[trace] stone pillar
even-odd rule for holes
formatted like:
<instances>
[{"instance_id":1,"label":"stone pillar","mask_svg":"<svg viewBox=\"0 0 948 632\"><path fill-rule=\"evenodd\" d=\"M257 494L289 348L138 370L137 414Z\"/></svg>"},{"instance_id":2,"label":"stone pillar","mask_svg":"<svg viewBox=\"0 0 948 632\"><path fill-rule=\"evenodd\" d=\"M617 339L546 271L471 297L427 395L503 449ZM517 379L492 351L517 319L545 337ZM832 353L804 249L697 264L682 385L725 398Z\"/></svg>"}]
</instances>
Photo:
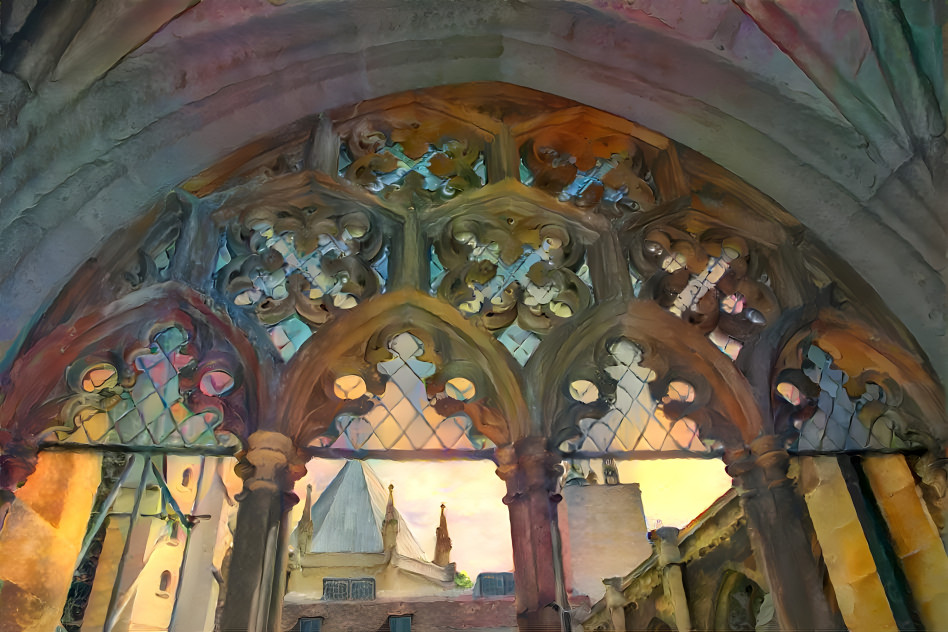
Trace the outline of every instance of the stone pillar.
<instances>
[{"instance_id":1,"label":"stone pillar","mask_svg":"<svg viewBox=\"0 0 948 632\"><path fill-rule=\"evenodd\" d=\"M801 482L812 523L824 552L824 558L843 618L848 629L854 632L894 631L898 628L848 487L835 456L801 457Z\"/></svg>"},{"instance_id":2,"label":"stone pillar","mask_svg":"<svg viewBox=\"0 0 948 632\"><path fill-rule=\"evenodd\" d=\"M244 458L236 468L238 474L245 479L244 488L238 497L239 503L231 563L228 575L221 625L221 632L267 632L278 629L282 604L282 589L286 554L284 517L297 500L292 491L294 481L305 473L305 463L301 462L291 439L279 433L266 431L257 431L249 437L249 448Z\"/></svg>"},{"instance_id":3,"label":"stone pillar","mask_svg":"<svg viewBox=\"0 0 948 632\"><path fill-rule=\"evenodd\" d=\"M767 580L781 629L786 631L797 630L804 631L841 629L842 623L831 612L824 596L822 578L807 535L801 525L806 512L803 501L795 491L788 476L789 457L778 437L764 435L752 442L750 452L727 456L727 470L740 487L741 502L747 521L748 531L755 554Z\"/></svg>"},{"instance_id":4,"label":"stone pillar","mask_svg":"<svg viewBox=\"0 0 948 632\"><path fill-rule=\"evenodd\" d=\"M507 495L502 499L509 509L515 572L516 600L518 626L521 631L558 631L562 629L561 616L556 605L558 601L558 583L562 582L562 556L556 535L557 505L561 497L556 493L557 482L562 473L558 458L546 449L546 440L539 437L528 437L512 445L498 447L496 453L498 464L497 474L507 484ZM558 604L568 609L568 604Z\"/></svg>"},{"instance_id":5,"label":"stone pillar","mask_svg":"<svg viewBox=\"0 0 948 632\"><path fill-rule=\"evenodd\" d=\"M928 630L948 629L948 558L934 522L921 498L913 476L902 454L870 455L862 458L862 468L866 475L879 508L887 524L894 552L898 557L924 626Z\"/></svg>"},{"instance_id":6,"label":"stone pillar","mask_svg":"<svg viewBox=\"0 0 948 632\"><path fill-rule=\"evenodd\" d=\"M662 572L662 578L664 594L672 605L676 624L676 629L680 632L689 632L691 628L691 623L688 603L683 581L681 554L678 545L679 529L671 527L662 527L650 533L650 538L655 546L658 565Z\"/></svg>"}]
</instances>

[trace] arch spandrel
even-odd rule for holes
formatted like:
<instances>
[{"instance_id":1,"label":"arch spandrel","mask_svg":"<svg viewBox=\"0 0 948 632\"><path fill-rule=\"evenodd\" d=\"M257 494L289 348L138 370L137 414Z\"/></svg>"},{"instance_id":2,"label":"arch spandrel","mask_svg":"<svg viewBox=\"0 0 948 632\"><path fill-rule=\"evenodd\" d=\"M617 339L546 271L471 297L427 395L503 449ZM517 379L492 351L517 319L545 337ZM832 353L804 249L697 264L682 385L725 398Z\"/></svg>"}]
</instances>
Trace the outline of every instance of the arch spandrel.
<instances>
[{"instance_id":1,"label":"arch spandrel","mask_svg":"<svg viewBox=\"0 0 948 632\"><path fill-rule=\"evenodd\" d=\"M354 373L363 376L369 389L381 390L383 385L375 374L375 364L390 358L383 346L395 335L403 332L412 333L427 343L422 360L436 360L446 367L458 363L457 375L471 378L482 395L463 408L482 432L497 445L510 443L531 433L530 415L522 394L521 377L513 360L487 331L473 325L451 306L430 296L411 290L398 290L368 300L350 313L348 319L331 322L301 348L287 366L283 382L285 391L296 395L284 399L272 421L273 426L306 444L327 429L348 403L333 395L333 383L337 377ZM426 386L433 391L442 389L445 381L454 375L440 376L436 373Z\"/></svg>"}]
</instances>

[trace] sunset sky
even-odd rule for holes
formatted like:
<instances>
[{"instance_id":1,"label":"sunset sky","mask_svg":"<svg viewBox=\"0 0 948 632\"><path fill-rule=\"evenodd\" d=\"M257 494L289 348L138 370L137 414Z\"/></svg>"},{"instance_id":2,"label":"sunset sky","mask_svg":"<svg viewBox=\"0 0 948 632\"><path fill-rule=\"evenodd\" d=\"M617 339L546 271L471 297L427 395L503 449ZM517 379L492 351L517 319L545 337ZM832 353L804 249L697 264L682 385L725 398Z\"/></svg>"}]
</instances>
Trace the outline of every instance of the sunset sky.
<instances>
[{"instance_id":1,"label":"sunset sky","mask_svg":"<svg viewBox=\"0 0 948 632\"><path fill-rule=\"evenodd\" d=\"M505 484L495 474L495 465L489 461L390 461L370 460L369 463L385 486L395 484L395 504L430 560L434 555L435 535L442 501L447 507L446 514L453 546L452 557L460 571L465 571L474 579L479 572L513 570L507 507L501 501L505 493ZM684 526L730 487L732 482L720 460L675 459L619 462L620 482L625 483L638 482L641 487L648 526L653 529L659 521L666 526ZM307 483L313 484L313 502L343 466L344 460L313 459L307 464L308 475L296 484L296 492L304 499ZM292 516L294 526L302 514L303 502L294 507Z\"/></svg>"}]
</instances>

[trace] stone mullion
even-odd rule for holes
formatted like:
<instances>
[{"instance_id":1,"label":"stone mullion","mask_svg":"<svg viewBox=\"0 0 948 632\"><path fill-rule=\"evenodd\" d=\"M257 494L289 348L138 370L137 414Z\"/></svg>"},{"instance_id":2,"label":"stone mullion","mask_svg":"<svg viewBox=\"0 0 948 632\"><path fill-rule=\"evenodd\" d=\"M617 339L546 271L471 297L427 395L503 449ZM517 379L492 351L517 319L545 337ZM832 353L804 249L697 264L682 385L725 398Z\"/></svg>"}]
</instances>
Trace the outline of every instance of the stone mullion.
<instances>
[{"instance_id":1,"label":"stone mullion","mask_svg":"<svg viewBox=\"0 0 948 632\"><path fill-rule=\"evenodd\" d=\"M282 604L282 575L286 528L285 518L292 505L288 500L299 466L295 447L289 438L277 432L259 431L249 437L249 449L244 462L238 466L238 473L245 477L244 489L238 497L239 503L231 563L225 588L226 594L220 628L222 632L240 631L269 632L278 629Z\"/></svg>"},{"instance_id":2,"label":"stone mullion","mask_svg":"<svg viewBox=\"0 0 948 632\"><path fill-rule=\"evenodd\" d=\"M805 511L802 500L793 489L791 481L787 476L789 457L777 437L763 436L752 442L751 453L730 462L727 469L739 485L742 505L747 521L748 532L755 555L767 580L781 629L805 631L839 629L841 622L831 613L823 592L822 578L807 535L801 524Z\"/></svg>"},{"instance_id":3,"label":"stone mullion","mask_svg":"<svg viewBox=\"0 0 948 632\"><path fill-rule=\"evenodd\" d=\"M609 230L602 233L597 241L587 249L587 263L589 267L591 280L593 284L596 301L600 302L614 298L619 298L627 300L634 298L632 279L629 270L629 262L626 257L619 242L619 234L614 230Z\"/></svg>"},{"instance_id":4,"label":"stone mullion","mask_svg":"<svg viewBox=\"0 0 948 632\"><path fill-rule=\"evenodd\" d=\"M323 112L319 114L307 142L304 163L306 169L322 172L336 179L338 178L339 164L340 138L333 128L333 123L327 113Z\"/></svg>"},{"instance_id":5,"label":"stone mullion","mask_svg":"<svg viewBox=\"0 0 948 632\"><path fill-rule=\"evenodd\" d=\"M520 175L520 162L518 149L514 138L509 127L504 124L497 133L487 149L486 161L487 165L487 178L488 184L495 184L508 179L519 181Z\"/></svg>"},{"instance_id":6,"label":"stone mullion","mask_svg":"<svg viewBox=\"0 0 948 632\"><path fill-rule=\"evenodd\" d=\"M427 295L430 284L428 257L428 250L429 246L417 211L413 206L406 209L403 215L403 222L399 227L397 233L401 234L392 242L393 250L390 257L387 291L391 291L404 288L418 289Z\"/></svg>"},{"instance_id":7,"label":"stone mullion","mask_svg":"<svg viewBox=\"0 0 948 632\"><path fill-rule=\"evenodd\" d=\"M948 627L948 558L936 527L918 492L914 478L902 454L865 456L861 461L862 469L868 480L877 504L888 528L893 548L898 557L923 624L929 631Z\"/></svg>"},{"instance_id":8,"label":"stone mullion","mask_svg":"<svg viewBox=\"0 0 948 632\"><path fill-rule=\"evenodd\" d=\"M558 465L559 459L545 449L545 439L533 437L497 449L498 466L497 474L506 482L508 492L503 501L509 508L515 575L517 619L519 630L541 631L559 631L562 627L560 614L551 606L558 603L558 595L561 591L556 578L562 576L562 560L555 546L556 537L553 531L557 516L555 487L559 476Z\"/></svg>"}]
</instances>

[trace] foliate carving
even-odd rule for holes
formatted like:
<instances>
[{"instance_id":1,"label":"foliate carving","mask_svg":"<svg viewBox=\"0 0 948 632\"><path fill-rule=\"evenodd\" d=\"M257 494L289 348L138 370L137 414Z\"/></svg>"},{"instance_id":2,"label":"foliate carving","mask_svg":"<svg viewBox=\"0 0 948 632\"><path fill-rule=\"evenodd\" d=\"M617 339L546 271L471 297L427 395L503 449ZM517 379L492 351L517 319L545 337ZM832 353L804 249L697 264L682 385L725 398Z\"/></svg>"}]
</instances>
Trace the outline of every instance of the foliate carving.
<instances>
[{"instance_id":1,"label":"foliate carving","mask_svg":"<svg viewBox=\"0 0 948 632\"><path fill-rule=\"evenodd\" d=\"M780 314L777 301L769 286L766 272L753 268L749 244L742 237L711 229L699 233L687 231L671 225L654 225L635 234L627 245L634 267L642 277L638 297L655 299L661 306L707 333L711 341L730 357L737 358L745 341L762 330Z\"/></svg>"},{"instance_id":2,"label":"foliate carving","mask_svg":"<svg viewBox=\"0 0 948 632\"><path fill-rule=\"evenodd\" d=\"M845 450L889 451L919 446L910 433L904 410L899 409L903 398L902 386L890 378L871 371L853 378L834 365L834 358L815 344L809 344L806 349L800 369L783 371L777 382L775 396L778 431L795 431L799 433L792 449L802 452L837 452Z\"/></svg>"},{"instance_id":3,"label":"foliate carving","mask_svg":"<svg viewBox=\"0 0 948 632\"><path fill-rule=\"evenodd\" d=\"M477 316L488 329L496 331L515 325L519 330L541 334L588 308L592 302L591 285L585 263L585 247L575 240L565 225L536 218L461 216L449 222L434 244L432 266L432 286L439 296L468 316Z\"/></svg>"},{"instance_id":4,"label":"foliate carving","mask_svg":"<svg viewBox=\"0 0 948 632\"><path fill-rule=\"evenodd\" d=\"M604 132L586 134L569 131L565 128L549 128L535 134L521 146L522 171L521 177L525 184L534 186L559 199L586 208L604 203L635 212L651 209L655 205L657 196L653 179L642 150L629 135Z\"/></svg>"},{"instance_id":5,"label":"foliate carving","mask_svg":"<svg viewBox=\"0 0 948 632\"><path fill-rule=\"evenodd\" d=\"M384 119L362 119L343 132L338 174L385 199L391 199L405 193L433 203L449 199L465 191L481 187L486 182L485 137L455 120L426 113L420 117L411 112L394 114Z\"/></svg>"},{"instance_id":6,"label":"foliate carving","mask_svg":"<svg viewBox=\"0 0 948 632\"><path fill-rule=\"evenodd\" d=\"M218 286L239 308L252 309L259 321L268 328L272 339L285 358L290 357L310 332L337 314L353 308L365 299L383 290L387 275L387 245L374 217L361 210L334 212L311 208L273 208L259 207L244 214L240 221L229 226L222 238L215 275Z\"/></svg>"},{"instance_id":7,"label":"foliate carving","mask_svg":"<svg viewBox=\"0 0 948 632\"><path fill-rule=\"evenodd\" d=\"M642 364L642 348L623 337L608 344L602 366L593 373L579 369L566 387L572 404L566 410L567 419L560 424L559 448L562 453L579 458L600 455L641 451L679 451L710 453L712 442L703 442L699 435L697 423L687 417L698 404L696 387L683 380L659 380L655 372ZM582 374L593 379L581 379Z\"/></svg>"},{"instance_id":8,"label":"foliate carving","mask_svg":"<svg viewBox=\"0 0 948 632\"><path fill-rule=\"evenodd\" d=\"M60 414L61 426L56 428L59 442L104 445L187 447L229 447L237 444L237 439L223 428L225 404L222 398L237 388L239 376L233 368L229 372L217 361L199 362L189 347L188 335L177 326L157 332L150 347L129 350L124 357L87 358L68 369L67 382L74 394L66 401Z\"/></svg>"}]
</instances>

